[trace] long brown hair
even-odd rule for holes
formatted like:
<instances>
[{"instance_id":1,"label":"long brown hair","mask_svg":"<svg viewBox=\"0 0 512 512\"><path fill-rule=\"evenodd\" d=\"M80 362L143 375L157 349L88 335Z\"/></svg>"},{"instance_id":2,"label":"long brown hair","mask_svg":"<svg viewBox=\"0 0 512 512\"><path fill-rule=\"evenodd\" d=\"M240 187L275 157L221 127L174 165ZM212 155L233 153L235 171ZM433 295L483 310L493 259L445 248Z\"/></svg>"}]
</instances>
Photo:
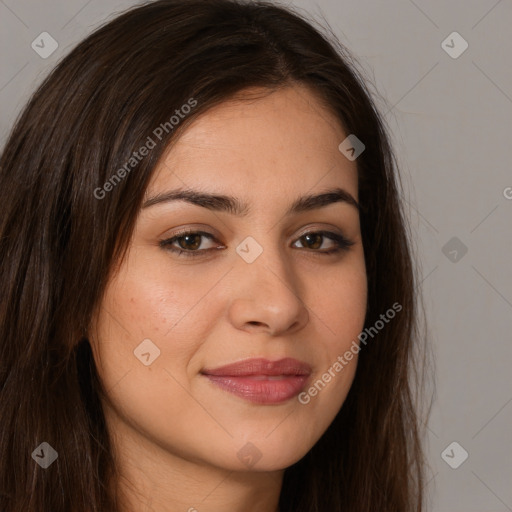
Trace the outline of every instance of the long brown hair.
<instances>
[{"instance_id":1,"label":"long brown hair","mask_svg":"<svg viewBox=\"0 0 512 512\"><path fill-rule=\"evenodd\" d=\"M95 31L62 60L33 95L14 126L0 159L0 302L0 510L8 512L117 512L117 504L108 484L117 473L99 398L102 388L85 334L114 266L124 257L147 184L162 154L188 124L211 107L254 85L269 91L295 83L308 84L350 134L355 134L366 146L357 160L361 225L369 288L365 328L373 326L395 302L403 309L361 349L356 375L345 403L327 431L306 456L286 470L280 500L281 512L410 512L423 510L424 456L422 449L422 420L418 411L426 361L419 327L419 293L410 235L402 204L400 179L385 125L355 59L333 36L331 41L300 14L272 2L232 0L160 0L131 9ZM42 442L48 442L58 453L58 459L45 471L30 456ZM150 136L157 145L128 172L118 172ZM173 130L169 126L169 119L192 98L197 103Z\"/></svg>"}]
</instances>

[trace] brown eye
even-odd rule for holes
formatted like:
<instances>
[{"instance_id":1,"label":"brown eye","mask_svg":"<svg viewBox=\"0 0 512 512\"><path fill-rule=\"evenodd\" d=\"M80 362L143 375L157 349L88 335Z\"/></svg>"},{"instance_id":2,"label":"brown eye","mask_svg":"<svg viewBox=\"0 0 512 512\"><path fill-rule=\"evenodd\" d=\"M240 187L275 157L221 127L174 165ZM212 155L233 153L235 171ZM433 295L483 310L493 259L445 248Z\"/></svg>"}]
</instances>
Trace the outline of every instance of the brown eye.
<instances>
[{"instance_id":1,"label":"brown eye","mask_svg":"<svg viewBox=\"0 0 512 512\"><path fill-rule=\"evenodd\" d=\"M320 253L321 254L331 254L346 250L356 242L354 242L349 240L342 235L333 232L323 231L316 232L310 232L303 235L297 240L308 247L307 248ZM322 245L326 238L335 242L334 247L322 251L318 250Z\"/></svg>"},{"instance_id":2,"label":"brown eye","mask_svg":"<svg viewBox=\"0 0 512 512\"><path fill-rule=\"evenodd\" d=\"M215 237L210 233L199 231L185 231L165 240L160 241L159 245L166 250L173 252L180 256L182 255L187 256L200 256L208 252L217 248L218 247L213 247L200 249L204 238L211 240L215 240Z\"/></svg>"},{"instance_id":3,"label":"brown eye","mask_svg":"<svg viewBox=\"0 0 512 512\"><path fill-rule=\"evenodd\" d=\"M177 239L179 246L184 249L194 250L200 248L202 235L196 234L190 234L182 236Z\"/></svg>"},{"instance_id":4,"label":"brown eye","mask_svg":"<svg viewBox=\"0 0 512 512\"><path fill-rule=\"evenodd\" d=\"M317 249L321 247L323 239L323 235L322 235L318 233L311 233L305 235L300 238L300 240L304 240L309 246L307 246L311 249Z\"/></svg>"}]
</instances>

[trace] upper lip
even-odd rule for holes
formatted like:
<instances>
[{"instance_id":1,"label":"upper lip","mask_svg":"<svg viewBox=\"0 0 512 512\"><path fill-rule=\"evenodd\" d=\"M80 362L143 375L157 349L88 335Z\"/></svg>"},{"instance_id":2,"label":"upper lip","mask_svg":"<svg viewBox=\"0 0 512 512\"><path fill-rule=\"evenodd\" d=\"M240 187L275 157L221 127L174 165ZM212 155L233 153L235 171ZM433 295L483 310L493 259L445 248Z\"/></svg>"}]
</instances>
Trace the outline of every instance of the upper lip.
<instances>
[{"instance_id":1,"label":"upper lip","mask_svg":"<svg viewBox=\"0 0 512 512\"><path fill-rule=\"evenodd\" d=\"M200 372L207 375L222 376L243 376L262 375L266 376L295 375L309 375L312 370L309 364L297 360L293 358L286 358L275 361L271 361L263 358L252 358L226 365L221 367L211 369L205 368Z\"/></svg>"}]
</instances>

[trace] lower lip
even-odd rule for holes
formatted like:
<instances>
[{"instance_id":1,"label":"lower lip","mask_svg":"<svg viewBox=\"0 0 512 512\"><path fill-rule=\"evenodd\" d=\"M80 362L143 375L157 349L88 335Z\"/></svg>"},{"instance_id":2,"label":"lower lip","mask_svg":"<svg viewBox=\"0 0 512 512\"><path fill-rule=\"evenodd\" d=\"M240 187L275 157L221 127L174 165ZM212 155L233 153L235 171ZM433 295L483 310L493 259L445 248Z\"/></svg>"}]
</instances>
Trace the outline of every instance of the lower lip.
<instances>
[{"instance_id":1,"label":"lower lip","mask_svg":"<svg viewBox=\"0 0 512 512\"><path fill-rule=\"evenodd\" d=\"M268 377L264 379L246 376L245 377L204 375L212 382L221 388L251 402L261 404L278 404L287 401L300 393L305 386L308 377L307 375L293 376L285 376L278 379L269 379Z\"/></svg>"}]
</instances>

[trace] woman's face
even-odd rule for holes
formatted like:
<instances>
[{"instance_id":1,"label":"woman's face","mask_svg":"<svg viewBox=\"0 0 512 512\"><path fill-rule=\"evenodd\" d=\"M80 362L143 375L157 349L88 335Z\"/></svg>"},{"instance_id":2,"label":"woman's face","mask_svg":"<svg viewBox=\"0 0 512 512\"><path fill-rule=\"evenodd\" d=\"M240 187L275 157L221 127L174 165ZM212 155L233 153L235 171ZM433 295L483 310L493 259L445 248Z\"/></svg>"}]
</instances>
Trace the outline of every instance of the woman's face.
<instances>
[{"instance_id":1,"label":"woman's face","mask_svg":"<svg viewBox=\"0 0 512 512\"><path fill-rule=\"evenodd\" d=\"M342 356L355 344L364 324L367 294L367 282L357 206L335 193L321 201L310 198L338 188L358 200L356 162L347 159L338 147L348 134L306 87L289 87L256 100L226 102L202 115L187 129L156 170L149 185L126 257L109 283L89 335L98 371L108 397L104 404L109 429L124 435L124 443L154 448L172 458L239 471L268 471L286 468L304 456L326 430L344 402L356 371L357 355L350 362ZM232 198L230 207L226 199L211 199L200 204L169 198L168 194L179 190ZM254 364L238 370L222 369L207 376L204 372L254 358L274 362L290 357L304 364ZM338 234L353 243L328 255L327 251L339 247ZM182 230L205 233L183 235Z\"/></svg>"}]
</instances>

